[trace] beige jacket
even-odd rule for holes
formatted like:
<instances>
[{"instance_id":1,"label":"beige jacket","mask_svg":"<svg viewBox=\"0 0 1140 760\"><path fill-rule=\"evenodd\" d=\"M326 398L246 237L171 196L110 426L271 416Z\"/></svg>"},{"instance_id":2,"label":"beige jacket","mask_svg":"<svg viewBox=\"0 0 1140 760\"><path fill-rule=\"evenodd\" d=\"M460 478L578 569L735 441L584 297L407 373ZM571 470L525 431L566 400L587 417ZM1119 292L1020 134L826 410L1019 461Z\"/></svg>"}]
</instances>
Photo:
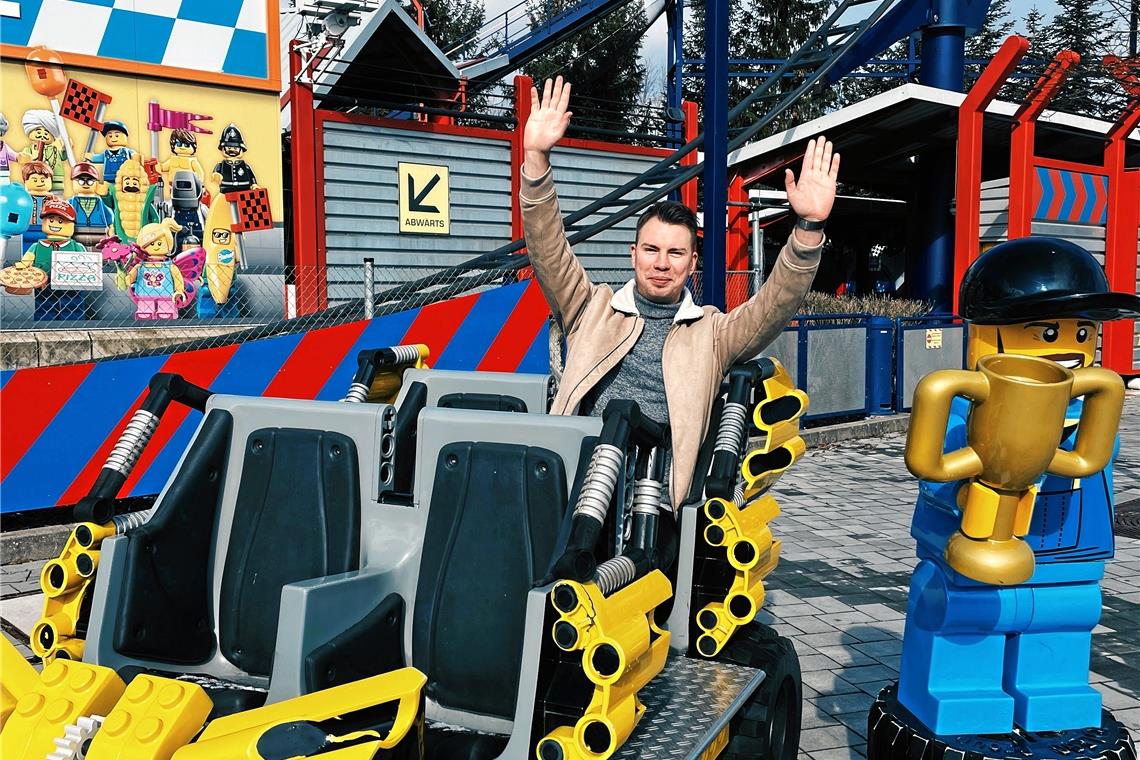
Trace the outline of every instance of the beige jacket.
<instances>
[{"instance_id":1,"label":"beige jacket","mask_svg":"<svg viewBox=\"0 0 1140 760\"><path fill-rule=\"evenodd\" d=\"M810 287L820 260L820 246L810 248L800 245L793 235L783 248L772 271L756 296L726 314L711 306L697 307L687 289L663 349L663 375L671 426L673 459L671 491L674 508L680 506L692 482L698 451L706 433L711 409L727 369L741 357L751 358L774 339L794 315ZM586 394L627 355L639 338L644 324L635 307L632 279L616 293L607 285L592 283L566 239L551 171L536 180L523 175L521 198L522 217L531 264L551 310L562 325L567 344L567 360L551 414L575 414Z\"/></svg>"}]
</instances>

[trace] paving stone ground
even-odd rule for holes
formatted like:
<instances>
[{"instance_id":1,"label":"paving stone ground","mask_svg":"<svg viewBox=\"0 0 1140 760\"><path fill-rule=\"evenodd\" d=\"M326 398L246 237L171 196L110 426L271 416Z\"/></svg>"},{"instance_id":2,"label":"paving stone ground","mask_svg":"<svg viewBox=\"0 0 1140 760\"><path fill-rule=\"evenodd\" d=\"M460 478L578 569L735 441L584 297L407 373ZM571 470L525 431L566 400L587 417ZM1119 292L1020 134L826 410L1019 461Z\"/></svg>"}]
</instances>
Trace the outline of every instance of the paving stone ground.
<instances>
[{"instance_id":1,"label":"paving stone ground","mask_svg":"<svg viewBox=\"0 0 1140 760\"><path fill-rule=\"evenodd\" d=\"M759 618L795 640L805 684L800 760L852 760L865 757L866 712L882 685L897 679L909 576L916 562L909 526L918 486L903 464L904 435L894 434L875 440L853 441L809 451L775 487L783 511L772 527L783 542L780 564L767 581L768 595ZM1117 717L1140 739L1140 539L1116 537L1116 558L1108 564L1103 587L1103 616L1093 638L1091 679ZM38 578L42 561L2 567L0 609L4 635L34 661L24 642L39 609ZM1140 497L1140 394L1128 394L1121 430L1122 447L1115 468L1116 503Z\"/></svg>"}]
</instances>

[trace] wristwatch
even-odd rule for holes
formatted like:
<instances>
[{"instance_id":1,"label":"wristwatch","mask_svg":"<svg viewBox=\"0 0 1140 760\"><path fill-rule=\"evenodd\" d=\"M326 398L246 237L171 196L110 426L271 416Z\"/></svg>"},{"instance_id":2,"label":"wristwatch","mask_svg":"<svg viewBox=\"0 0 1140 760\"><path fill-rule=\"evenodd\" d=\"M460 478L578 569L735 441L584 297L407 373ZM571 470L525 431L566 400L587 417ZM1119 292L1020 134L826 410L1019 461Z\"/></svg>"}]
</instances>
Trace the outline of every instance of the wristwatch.
<instances>
[{"instance_id":1,"label":"wristwatch","mask_svg":"<svg viewBox=\"0 0 1140 760\"><path fill-rule=\"evenodd\" d=\"M817 221L805 219L801 217L796 220L796 227L805 231L821 231L825 228L827 220L826 219Z\"/></svg>"}]
</instances>

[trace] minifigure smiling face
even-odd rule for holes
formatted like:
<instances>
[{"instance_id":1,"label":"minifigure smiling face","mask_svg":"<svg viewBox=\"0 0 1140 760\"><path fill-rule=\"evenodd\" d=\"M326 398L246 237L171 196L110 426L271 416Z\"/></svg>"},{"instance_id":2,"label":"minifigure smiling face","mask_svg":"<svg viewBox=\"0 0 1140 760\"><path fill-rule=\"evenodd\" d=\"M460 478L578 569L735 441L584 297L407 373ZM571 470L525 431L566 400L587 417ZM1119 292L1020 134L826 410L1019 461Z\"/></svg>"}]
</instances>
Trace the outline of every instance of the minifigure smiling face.
<instances>
[{"instance_id":1,"label":"minifigure smiling face","mask_svg":"<svg viewBox=\"0 0 1140 760\"><path fill-rule=\"evenodd\" d=\"M52 183L52 171L45 163L36 161L25 165L22 172L23 184L29 194L35 196L44 196L50 194Z\"/></svg>"},{"instance_id":2,"label":"minifigure smiling face","mask_svg":"<svg viewBox=\"0 0 1140 760\"><path fill-rule=\"evenodd\" d=\"M1002 325L983 325L971 324L968 331L967 366L975 369L978 359L987 355L999 353L1034 356L1051 360L1071 369L1090 367L1094 362L1099 323L1088 319L1044 317L1030 322Z\"/></svg>"},{"instance_id":3,"label":"minifigure smiling face","mask_svg":"<svg viewBox=\"0 0 1140 760\"><path fill-rule=\"evenodd\" d=\"M221 148L222 153L228 158L233 159L241 158L245 151L240 146L232 145L226 145Z\"/></svg>"},{"instance_id":4,"label":"minifigure smiling face","mask_svg":"<svg viewBox=\"0 0 1140 760\"><path fill-rule=\"evenodd\" d=\"M211 229L211 239L214 244L221 245L229 245L232 236L230 231L220 228Z\"/></svg>"},{"instance_id":5,"label":"minifigure smiling face","mask_svg":"<svg viewBox=\"0 0 1140 760\"><path fill-rule=\"evenodd\" d=\"M45 235L50 239L69 239L73 236L75 224L71 221L62 216L52 214L43 217L41 228Z\"/></svg>"},{"instance_id":6,"label":"minifigure smiling face","mask_svg":"<svg viewBox=\"0 0 1140 760\"><path fill-rule=\"evenodd\" d=\"M108 148L117 148L125 146L127 143L128 137L126 133L115 129L108 129L103 137Z\"/></svg>"},{"instance_id":7,"label":"minifigure smiling face","mask_svg":"<svg viewBox=\"0 0 1140 760\"><path fill-rule=\"evenodd\" d=\"M168 241L163 237L158 237L142 247L146 251L148 258L153 260L166 258L170 253L170 249Z\"/></svg>"}]
</instances>

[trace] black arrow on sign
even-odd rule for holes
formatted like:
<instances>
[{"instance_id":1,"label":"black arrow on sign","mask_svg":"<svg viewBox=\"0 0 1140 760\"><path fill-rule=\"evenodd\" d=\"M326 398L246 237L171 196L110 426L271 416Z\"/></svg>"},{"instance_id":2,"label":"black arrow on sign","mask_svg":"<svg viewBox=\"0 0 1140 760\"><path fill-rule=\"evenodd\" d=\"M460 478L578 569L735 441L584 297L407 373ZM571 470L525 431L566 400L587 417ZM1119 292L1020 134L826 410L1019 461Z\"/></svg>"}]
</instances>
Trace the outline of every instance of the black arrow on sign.
<instances>
[{"instance_id":1,"label":"black arrow on sign","mask_svg":"<svg viewBox=\"0 0 1140 760\"><path fill-rule=\"evenodd\" d=\"M418 195L415 190L413 177L410 173L407 177L408 189L408 193L410 197L409 206L409 212L440 213L439 207L422 203L425 198L429 194L440 180L440 174L434 174L422 191Z\"/></svg>"}]
</instances>

